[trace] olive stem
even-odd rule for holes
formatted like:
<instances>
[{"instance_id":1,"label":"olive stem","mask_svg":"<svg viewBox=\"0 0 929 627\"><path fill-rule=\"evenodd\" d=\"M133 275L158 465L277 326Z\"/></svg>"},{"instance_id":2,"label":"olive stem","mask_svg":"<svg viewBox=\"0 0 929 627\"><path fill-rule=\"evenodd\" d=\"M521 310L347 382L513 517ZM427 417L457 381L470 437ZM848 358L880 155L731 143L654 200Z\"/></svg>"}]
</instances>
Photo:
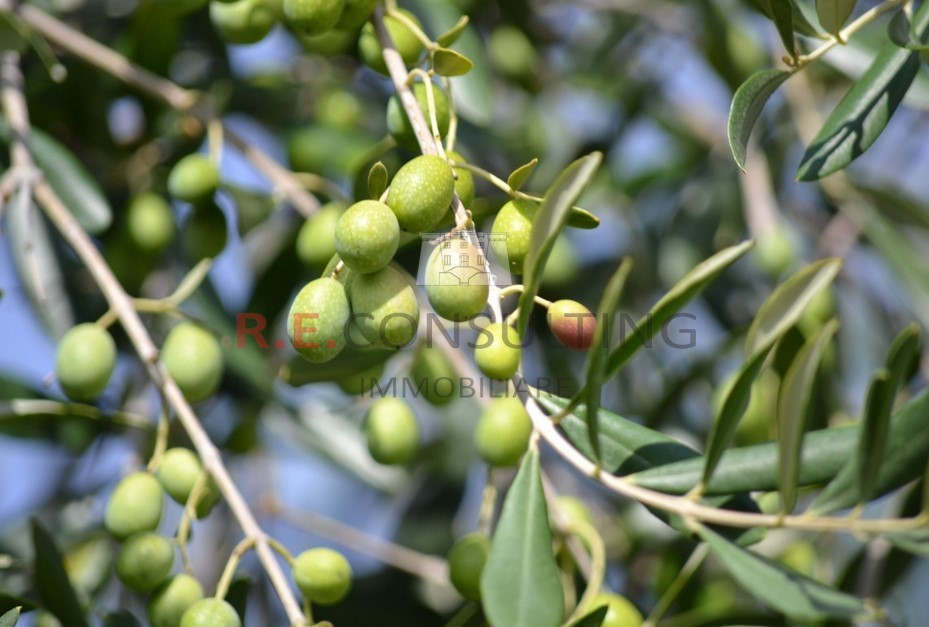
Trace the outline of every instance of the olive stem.
<instances>
[{"instance_id":1,"label":"olive stem","mask_svg":"<svg viewBox=\"0 0 929 627\"><path fill-rule=\"evenodd\" d=\"M426 50L431 54L438 46L418 25L401 12L393 2L393 6L387 5L387 9L386 14L402 24L421 42Z\"/></svg>"},{"instance_id":2,"label":"olive stem","mask_svg":"<svg viewBox=\"0 0 929 627\"><path fill-rule=\"evenodd\" d=\"M185 569L188 574L193 574L193 571L187 548L192 521L196 514L196 506L206 489L209 476L205 469L200 473L195 481L184 507L181 518L179 522L175 538L178 545L179 549Z\"/></svg>"},{"instance_id":3,"label":"olive stem","mask_svg":"<svg viewBox=\"0 0 929 627\"><path fill-rule=\"evenodd\" d=\"M453 167L465 169L489 182L513 198L520 200L525 200L538 203L544 202L544 198L514 189L505 181L491 172L472 164L466 163L460 163L453 161L452 163Z\"/></svg>"},{"instance_id":4,"label":"olive stem","mask_svg":"<svg viewBox=\"0 0 929 627\"><path fill-rule=\"evenodd\" d=\"M680 593L699 568L709 553L709 546L705 543L701 543L693 551L675 578L659 600L641 627L655 627L670 608Z\"/></svg>"},{"instance_id":5,"label":"olive stem","mask_svg":"<svg viewBox=\"0 0 929 627\"><path fill-rule=\"evenodd\" d=\"M434 85L431 75L420 69L414 69L410 75L422 77L423 83L425 87L427 98L428 120L432 133L432 138L437 150L438 155L447 161L448 160L442 145L441 136L438 128L437 113L434 94Z\"/></svg>"},{"instance_id":6,"label":"olive stem","mask_svg":"<svg viewBox=\"0 0 929 627\"><path fill-rule=\"evenodd\" d=\"M596 595L600 592L605 574L606 562L606 553L603 539L594 527L584 521L573 521L566 529L566 533L579 537L589 552L591 559L590 573L587 578L587 585L583 594L567 623L570 624L585 614Z\"/></svg>"},{"instance_id":7,"label":"olive stem","mask_svg":"<svg viewBox=\"0 0 929 627\"><path fill-rule=\"evenodd\" d=\"M94 406L81 403L68 402L40 399L14 399L0 403L0 422L17 418L30 416L49 415L66 418L76 416L96 421L112 423L144 430L152 430L152 425L148 418L131 412L119 411L106 414Z\"/></svg>"},{"instance_id":8,"label":"olive stem","mask_svg":"<svg viewBox=\"0 0 929 627\"><path fill-rule=\"evenodd\" d=\"M216 589L214 597L221 600L225 598L242 557L250 550L254 547L254 538L246 537L235 546L228 559Z\"/></svg>"},{"instance_id":9,"label":"olive stem","mask_svg":"<svg viewBox=\"0 0 929 627\"><path fill-rule=\"evenodd\" d=\"M209 120L207 124L207 131L209 151L209 158L213 165L219 168L222 162L224 142L224 132L222 122L217 118Z\"/></svg>"},{"instance_id":10,"label":"olive stem","mask_svg":"<svg viewBox=\"0 0 929 627\"><path fill-rule=\"evenodd\" d=\"M337 279L337 278L345 266L344 261L340 260L333 269L330 276L333 279Z\"/></svg>"},{"instance_id":11,"label":"olive stem","mask_svg":"<svg viewBox=\"0 0 929 627\"><path fill-rule=\"evenodd\" d=\"M486 481L483 491L481 505L479 512L478 525L478 531L483 535L489 537L491 532L498 494L498 491L495 484L493 468L488 466Z\"/></svg>"},{"instance_id":12,"label":"olive stem","mask_svg":"<svg viewBox=\"0 0 929 627\"><path fill-rule=\"evenodd\" d=\"M167 448L170 426L169 406L165 397L161 393L161 404L157 426L155 446L147 467L150 473L157 470Z\"/></svg>"},{"instance_id":13,"label":"olive stem","mask_svg":"<svg viewBox=\"0 0 929 627\"><path fill-rule=\"evenodd\" d=\"M445 143L445 150L446 156L449 151L454 150L457 139L457 133L459 120L455 106L449 106L449 125ZM447 77L441 77L442 83L446 93L449 102L453 104L452 81Z\"/></svg>"}]
</instances>

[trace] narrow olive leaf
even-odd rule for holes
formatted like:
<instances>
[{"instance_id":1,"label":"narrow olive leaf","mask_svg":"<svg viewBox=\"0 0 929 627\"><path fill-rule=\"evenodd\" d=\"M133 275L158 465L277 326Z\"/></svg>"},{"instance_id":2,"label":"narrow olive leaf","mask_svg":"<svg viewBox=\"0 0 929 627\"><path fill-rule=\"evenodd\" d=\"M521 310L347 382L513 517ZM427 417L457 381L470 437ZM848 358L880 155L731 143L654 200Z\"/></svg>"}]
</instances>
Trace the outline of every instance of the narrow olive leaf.
<instances>
[{"instance_id":1,"label":"narrow olive leaf","mask_svg":"<svg viewBox=\"0 0 929 627\"><path fill-rule=\"evenodd\" d=\"M825 350L839 326L837 320L833 319L823 326L819 333L806 342L797 354L787 371L780 389L777 404L778 441L779 455L779 485L781 497L781 511L785 514L792 512L796 504L797 490L800 478L800 470L809 403L815 378Z\"/></svg>"},{"instance_id":2,"label":"narrow olive leaf","mask_svg":"<svg viewBox=\"0 0 929 627\"><path fill-rule=\"evenodd\" d=\"M709 547L711 552L729 572L737 584L770 607L794 619L813 620L825 618L851 618L865 613L865 607L861 600L794 571L770 559L739 547L708 528L700 526L699 534Z\"/></svg>"},{"instance_id":3,"label":"narrow olive leaf","mask_svg":"<svg viewBox=\"0 0 929 627\"><path fill-rule=\"evenodd\" d=\"M642 346L647 346L654 334L658 332L669 319L698 294L727 268L749 251L755 245L752 240L725 249L700 263L667 292L636 325L633 333L627 334L621 343L610 353L607 370L607 377L613 376Z\"/></svg>"},{"instance_id":4,"label":"narrow olive leaf","mask_svg":"<svg viewBox=\"0 0 929 627\"><path fill-rule=\"evenodd\" d=\"M76 627L88 627L87 621L75 592L64 568L62 556L52 537L37 520L33 519L31 523L33 544L35 557L35 586L44 607L65 625Z\"/></svg>"},{"instance_id":5,"label":"narrow olive leaf","mask_svg":"<svg viewBox=\"0 0 929 627\"><path fill-rule=\"evenodd\" d=\"M123 610L121 611L107 614L104 619L104 627L141 627L140 621L128 611Z\"/></svg>"},{"instance_id":6,"label":"narrow olive leaf","mask_svg":"<svg viewBox=\"0 0 929 627\"><path fill-rule=\"evenodd\" d=\"M0 627L13 627L17 624L21 611L22 607L16 607L0 616ZM595 624L599 626L600 622Z\"/></svg>"},{"instance_id":7,"label":"narrow olive leaf","mask_svg":"<svg viewBox=\"0 0 929 627\"><path fill-rule=\"evenodd\" d=\"M571 227L585 229L593 229L599 226L600 220L597 216L582 208L575 206L571 208L567 221L567 225Z\"/></svg>"},{"instance_id":8,"label":"narrow olive leaf","mask_svg":"<svg viewBox=\"0 0 929 627\"><path fill-rule=\"evenodd\" d=\"M586 363L585 379L588 437L596 462L601 464L601 453L599 447L599 426L598 415L603 384L606 378L606 371L609 347L612 343L612 320L627 279L632 267L632 259L627 257L622 262L607 284L595 314L596 328Z\"/></svg>"},{"instance_id":9,"label":"narrow olive leaf","mask_svg":"<svg viewBox=\"0 0 929 627\"><path fill-rule=\"evenodd\" d=\"M833 281L841 268L841 259L825 259L809 265L799 271L777 287L760 308L747 333L745 348L746 360L758 352L769 348L791 327L798 322L804 311L817 295Z\"/></svg>"},{"instance_id":10,"label":"narrow olive leaf","mask_svg":"<svg viewBox=\"0 0 929 627\"><path fill-rule=\"evenodd\" d=\"M808 37L816 37L819 33L815 26L809 22L803 12L797 5L796 0L789 0L791 6L793 18L792 23L792 28L795 32ZM764 14L774 22L773 13L771 6L771 0L749 0L749 5L756 10Z\"/></svg>"},{"instance_id":11,"label":"narrow olive leaf","mask_svg":"<svg viewBox=\"0 0 929 627\"><path fill-rule=\"evenodd\" d=\"M864 419L857 448L859 495L859 503L866 503L873 497L879 469L884 458L890 418L896 393L893 376L886 369L880 369L872 378L866 399Z\"/></svg>"},{"instance_id":12,"label":"narrow olive leaf","mask_svg":"<svg viewBox=\"0 0 929 627\"><path fill-rule=\"evenodd\" d=\"M788 71L769 69L758 71L751 76L736 90L731 104L728 121L728 137L730 149L735 160L740 169L744 170L747 156L747 145L753 128L765 105L775 90L793 74Z\"/></svg>"},{"instance_id":13,"label":"narrow olive leaf","mask_svg":"<svg viewBox=\"0 0 929 627\"><path fill-rule=\"evenodd\" d=\"M436 42L443 47L448 47L455 43L469 23L469 16L462 16L454 26L437 37Z\"/></svg>"},{"instance_id":14,"label":"narrow olive leaf","mask_svg":"<svg viewBox=\"0 0 929 627\"><path fill-rule=\"evenodd\" d=\"M369 197L374 200L379 200L387 188L389 177L388 170L382 161L378 161L370 168L367 179Z\"/></svg>"},{"instance_id":15,"label":"narrow olive leaf","mask_svg":"<svg viewBox=\"0 0 929 627\"><path fill-rule=\"evenodd\" d=\"M471 71L474 64L469 58L453 50L446 48L438 48L433 53L433 68L436 73L441 76L452 77L465 75Z\"/></svg>"},{"instance_id":16,"label":"narrow olive leaf","mask_svg":"<svg viewBox=\"0 0 929 627\"><path fill-rule=\"evenodd\" d=\"M780 37L787 51L791 56L795 56L796 52L796 47L794 35L795 22L794 15L795 10L791 1L785 0L761 0L764 7L765 12L774 23Z\"/></svg>"},{"instance_id":17,"label":"narrow olive leaf","mask_svg":"<svg viewBox=\"0 0 929 627\"><path fill-rule=\"evenodd\" d=\"M533 158L532 160L511 172L507 179L507 183L512 190L517 191L525 184L535 170L539 162L538 158Z\"/></svg>"},{"instance_id":18,"label":"narrow olive leaf","mask_svg":"<svg viewBox=\"0 0 929 627\"><path fill-rule=\"evenodd\" d=\"M742 366L732 386L727 393L708 435L703 475L701 481L702 485L707 485L712 477L723 453L729 446L735 434L738 424L749 404L753 384L761 372L771 346L764 350L760 351Z\"/></svg>"},{"instance_id":19,"label":"narrow olive leaf","mask_svg":"<svg viewBox=\"0 0 929 627\"><path fill-rule=\"evenodd\" d=\"M882 535L895 546L909 553L925 557L929 557L929 527L900 532L893 532Z\"/></svg>"},{"instance_id":20,"label":"narrow olive leaf","mask_svg":"<svg viewBox=\"0 0 929 627\"><path fill-rule=\"evenodd\" d=\"M569 627L601 627L605 619L609 609L609 606L601 606L576 621L571 623Z\"/></svg>"},{"instance_id":21,"label":"narrow olive leaf","mask_svg":"<svg viewBox=\"0 0 929 627\"><path fill-rule=\"evenodd\" d=\"M911 42L911 28L909 20L905 12L899 9L892 17L888 25L888 36L891 41L899 47L906 48Z\"/></svg>"},{"instance_id":22,"label":"narrow olive leaf","mask_svg":"<svg viewBox=\"0 0 929 627\"><path fill-rule=\"evenodd\" d=\"M557 627L562 624L564 612L564 599L560 575L553 551L551 529L540 474L538 450L530 450L525 456L518 473L504 501L499 522L493 537L490 553L481 578L481 592L484 611L490 623L510 627Z\"/></svg>"},{"instance_id":23,"label":"narrow olive leaf","mask_svg":"<svg viewBox=\"0 0 929 627\"><path fill-rule=\"evenodd\" d=\"M855 0L816 0L816 9L818 18L822 27L831 34L838 35L838 34L853 11L855 4Z\"/></svg>"},{"instance_id":24,"label":"narrow olive leaf","mask_svg":"<svg viewBox=\"0 0 929 627\"><path fill-rule=\"evenodd\" d=\"M923 391L895 413L891 419L886 446L893 454L885 457L879 468L874 488L874 498L879 497L923 476L929 456L929 391ZM829 483L810 508L811 512L823 514L853 506L861 501L858 468L857 452L846 461L833 480Z\"/></svg>"},{"instance_id":25,"label":"narrow olive leaf","mask_svg":"<svg viewBox=\"0 0 929 627\"><path fill-rule=\"evenodd\" d=\"M520 338L525 333L539 287L546 262L557 238L563 229L571 209L596 172L602 160L602 154L597 151L575 161L566 168L546 192L544 199L535 216L531 231L529 252L524 262L524 289L519 300L519 312L517 328Z\"/></svg>"},{"instance_id":26,"label":"narrow olive leaf","mask_svg":"<svg viewBox=\"0 0 929 627\"><path fill-rule=\"evenodd\" d=\"M894 393L907 382L918 362L920 355L920 330L918 325L913 323L900 332L891 344L886 359L886 368L891 373L894 383Z\"/></svg>"}]
</instances>

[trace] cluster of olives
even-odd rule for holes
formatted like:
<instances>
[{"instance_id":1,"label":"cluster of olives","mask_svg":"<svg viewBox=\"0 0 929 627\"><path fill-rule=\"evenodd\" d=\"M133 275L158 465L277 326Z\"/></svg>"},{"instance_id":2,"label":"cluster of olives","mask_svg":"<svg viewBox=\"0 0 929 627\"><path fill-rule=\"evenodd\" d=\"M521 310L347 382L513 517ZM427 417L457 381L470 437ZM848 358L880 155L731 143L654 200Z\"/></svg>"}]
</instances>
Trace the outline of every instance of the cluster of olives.
<instances>
[{"instance_id":1,"label":"cluster of olives","mask_svg":"<svg viewBox=\"0 0 929 627\"><path fill-rule=\"evenodd\" d=\"M190 154L178 161L171 170L168 180L168 190L171 196L180 201L188 203L193 207L185 223L182 235L185 250L193 260L216 257L225 247L227 242L227 230L225 218L222 212L215 202L214 196L220 182L218 168L206 155Z\"/></svg>"}]
</instances>

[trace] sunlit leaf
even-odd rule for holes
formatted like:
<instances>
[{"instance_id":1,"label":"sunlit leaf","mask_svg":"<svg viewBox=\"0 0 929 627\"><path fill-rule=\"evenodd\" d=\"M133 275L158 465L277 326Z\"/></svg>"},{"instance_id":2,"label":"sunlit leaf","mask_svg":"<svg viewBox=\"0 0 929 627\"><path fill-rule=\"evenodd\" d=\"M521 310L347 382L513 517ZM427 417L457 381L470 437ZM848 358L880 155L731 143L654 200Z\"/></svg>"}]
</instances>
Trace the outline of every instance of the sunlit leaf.
<instances>
[{"instance_id":1,"label":"sunlit leaf","mask_svg":"<svg viewBox=\"0 0 929 627\"><path fill-rule=\"evenodd\" d=\"M469 16L461 16L458 21L454 26L437 37L436 42L443 47L448 47L455 43L469 23Z\"/></svg>"},{"instance_id":2,"label":"sunlit leaf","mask_svg":"<svg viewBox=\"0 0 929 627\"><path fill-rule=\"evenodd\" d=\"M738 166L744 170L747 156L747 146L751 132L767 101L780 85L791 76L791 72L773 69L758 71L748 78L738 89L734 95L729 113L728 126L728 138L731 151Z\"/></svg>"},{"instance_id":3,"label":"sunlit leaf","mask_svg":"<svg viewBox=\"0 0 929 627\"><path fill-rule=\"evenodd\" d=\"M597 216L582 208L575 206L571 208L567 221L567 225L571 227L585 229L593 229L600 225L600 220Z\"/></svg>"},{"instance_id":4,"label":"sunlit leaf","mask_svg":"<svg viewBox=\"0 0 929 627\"><path fill-rule=\"evenodd\" d=\"M469 58L453 50L446 48L439 48L433 52L433 68L436 73L441 76L452 77L462 76L470 72L473 68L474 64Z\"/></svg>"},{"instance_id":5,"label":"sunlit leaf","mask_svg":"<svg viewBox=\"0 0 929 627\"><path fill-rule=\"evenodd\" d=\"M0 618L0 627L13 627L17 624L21 611L21 607L16 607L3 614ZM599 623L597 623L598 627Z\"/></svg>"},{"instance_id":6,"label":"sunlit leaf","mask_svg":"<svg viewBox=\"0 0 929 627\"><path fill-rule=\"evenodd\" d=\"M539 162L538 158L533 158L532 160L511 172L507 180L507 183L512 190L519 190L526 183L536 168Z\"/></svg>"},{"instance_id":7,"label":"sunlit leaf","mask_svg":"<svg viewBox=\"0 0 929 627\"><path fill-rule=\"evenodd\" d=\"M367 182L369 197L374 200L379 200L387 188L389 179L389 175L386 167L381 161L377 161L370 169L367 178Z\"/></svg>"},{"instance_id":8,"label":"sunlit leaf","mask_svg":"<svg viewBox=\"0 0 929 627\"><path fill-rule=\"evenodd\" d=\"M855 6L856 0L816 0L816 9L818 18L823 28L828 32L834 35L838 34L851 14Z\"/></svg>"}]
</instances>

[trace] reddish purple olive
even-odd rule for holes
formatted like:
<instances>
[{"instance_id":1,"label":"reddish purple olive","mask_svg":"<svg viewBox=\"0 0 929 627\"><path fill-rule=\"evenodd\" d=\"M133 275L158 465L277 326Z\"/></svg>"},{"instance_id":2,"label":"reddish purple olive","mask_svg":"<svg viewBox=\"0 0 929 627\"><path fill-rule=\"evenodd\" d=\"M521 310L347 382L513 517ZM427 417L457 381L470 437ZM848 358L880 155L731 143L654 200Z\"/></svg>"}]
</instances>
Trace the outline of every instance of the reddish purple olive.
<instances>
[{"instance_id":1,"label":"reddish purple olive","mask_svg":"<svg viewBox=\"0 0 929 627\"><path fill-rule=\"evenodd\" d=\"M550 328L557 339L563 344L573 349L585 351L589 349L593 342L597 326L596 318L592 312L579 302L572 300L564 299L553 302L548 309L547 319Z\"/></svg>"}]
</instances>

